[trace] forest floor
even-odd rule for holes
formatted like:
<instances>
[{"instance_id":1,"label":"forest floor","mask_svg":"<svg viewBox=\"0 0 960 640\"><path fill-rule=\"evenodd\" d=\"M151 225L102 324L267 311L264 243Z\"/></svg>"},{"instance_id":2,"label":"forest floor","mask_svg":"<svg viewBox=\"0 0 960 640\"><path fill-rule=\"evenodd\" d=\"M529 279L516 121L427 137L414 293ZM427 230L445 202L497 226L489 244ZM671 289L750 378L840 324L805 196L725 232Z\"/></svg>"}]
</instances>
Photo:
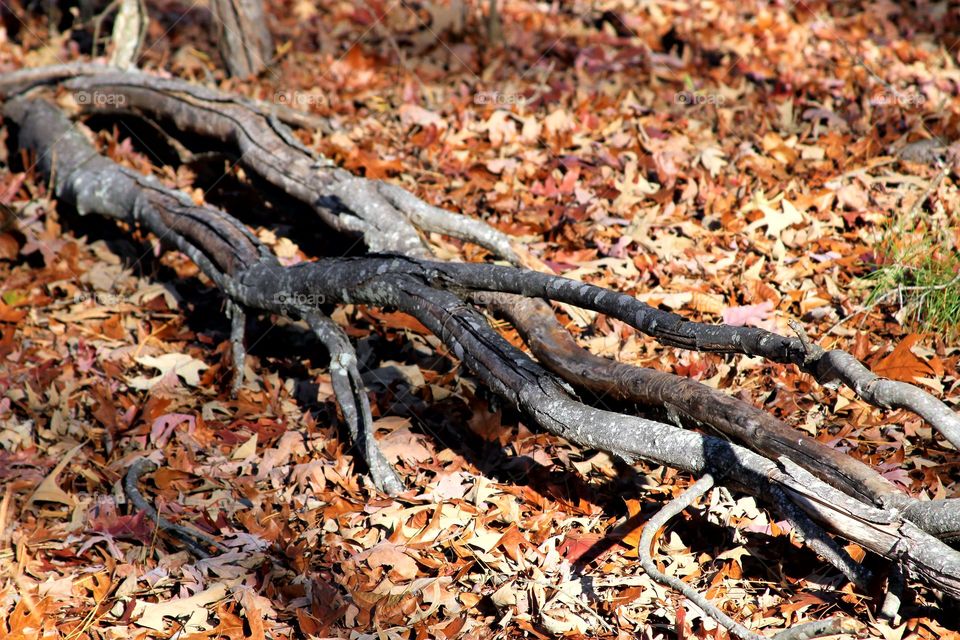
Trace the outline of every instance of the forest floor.
<instances>
[{"instance_id":1,"label":"forest floor","mask_svg":"<svg viewBox=\"0 0 960 640\"><path fill-rule=\"evenodd\" d=\"M0 172L0 200L20 218L0 239L0 634L8 638L195 638L719 637L715 622L641 572L636 549L643 521L692 480L670 469L625 463L536 431L479 385L418 322L389 310L344 305L333 313L358 346L377 419L378 440L410 490L395 499L375 493L338 420L323 348L297 325L261 316L251 337L247 379L236 400L230 397L229 322L214 288L184 256L58 205L46 184L8 152ZM298 131L303 143L359 174L393 182L440 206L482 219L523 241L555 273L617 289L696 320L761 326L786 334L795 318L819 344L847 349L881 375L918 384L957 407L960 403L960 338L955 326L918 323L908 304L915 254L950 265L959 243L960 16L943 3L842 2L501 2L499 26L483 17L489 3L295 1L267 3L278 55L270 71L254 82L224 79L204 5L154 1L142 67L327 116L336 132ZM664 532L657 556L664 566L753 630L770 633L795 623L841 613L868 623L868 635L887 640L960 637L960 619L921 588L895 624L873 619L880 592L860 593L750 496L717 488ZM911 495L960 498L958 454L913 413L873 409L848 391L823 388L790 365L662 348L617 321L569 310L563 318L593 353L692 377L762 407L818 439L869 463ZM196 162L175 166L155 129L134 119L91 119L100 147L114 159L238 215L287 263L357 249L320 228L296 229L286 201L267 202L236 163L198 154ZM0 37L0 71L90 58L90 29L54 30L42 16L14 8ZM167 517L217 536L230 551L199 561L127 505L120 482L131 461L147 453L161 466L140 487ZM484 251L436 235L430 239L441 257L483 260ZM864 308L880 274L891 294ZM851 553L882 572L883 564L851 545ZM511 342L522 344L508 324L499 325ZM637 411L594 397L596 405Z\"/></svg>"}]
</instances>

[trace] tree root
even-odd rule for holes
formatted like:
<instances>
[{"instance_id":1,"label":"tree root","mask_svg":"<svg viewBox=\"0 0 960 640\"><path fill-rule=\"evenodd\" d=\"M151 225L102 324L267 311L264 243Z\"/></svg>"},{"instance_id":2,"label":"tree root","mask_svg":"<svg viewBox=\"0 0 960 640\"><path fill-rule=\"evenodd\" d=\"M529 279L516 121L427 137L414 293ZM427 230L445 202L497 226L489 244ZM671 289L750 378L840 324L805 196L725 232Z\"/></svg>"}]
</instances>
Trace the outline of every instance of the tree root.
<instances>
[{"instance_id":1,"label":"tree root","mask_svg":"<svg viewBox=\"0 0 960 640\"><path fill-rule=\"evenodd\" d=\"M955 596L960 593L960 555L904 518L920 518L928 532L946 536L960 530L954 501L932 501L929 507L904 495L901 503L877 501L870 487L845 495L806 472L786 456L767 459L731 443L646 420L594 409L572 400L558 381L492 330L483 317L461 297L509 293L551 299L607 313L670 345L701 350L762 355L778 362L791 362L826 382L839 377L874 404L890 400L886 390L877 397L875 381L857 385L866 369L849 355L759 330L697 324L649 307L630 297L553 276L492 265L434 263L416 259L427 253L412 222L474 241L503 255L509 248L492 229L486 236L477 225L451 225L453 213L425 222L429 216L409 213L419 207L381 183L361 181L286 143L272 116L260 113L248 103L176 81L161 81L138 73L91 78L100 89L122 92L137 109L172 119L179 127L230 141L238 147L247 166L285 191L315 205L318 214L334 228L363 234L368 245L409 255L327 260L283 269L238 221L216 210L189 206L168 193L164 208L140 199L160 191L155 182L126 172L87 149L62 149L50 120L64 119L56 109L8 105L5 113L21 125L21 146L35 148L42 156L41 169L54 176L58 195L76 204L79 210L139 223L185 252L237 304L283 313L275 295L321 294L331 301L394 305L419 319L492 389L532 416L539 425L578 444L604 449L629 460L640 457L698 474L727 470L727 478L757 495L773 495L779 509L789 512L789 505L831 530L879 554L902 562L914 577ZM937 429L957 418L945 405L927 395L936 405L929 412ZM97 182L118 184L131 179L118 194L93 189ZM921 410L926 405L913 396L904 401ZM842 567L842 555L830 560ZM301 318L312 310L298 308ZM864 480L874 477L861 469Z\"/></svg>"},{"instance_id":2,"label":"tree root","mask_svg":"<svg viewBox=\"0 0 960 640\"><path fill-rule=\"evenodd\" d=\"M517 264L519 259L506 236L484 224L427 204L397 186L353 177L310 154L301 144L291 144L293 136L256 105L177 80L161 79L141 73L105 73L70 82L67 86L89 86L123 94L129 107L160 117L174 120L179 126L201 134L233 140L245 165L266 180L313 205L324 220L335 229L362 234L370 249L421 257L429 254L420 241L416 230L435 231L474 242ZM779 337L774 345L769 333L728 332L721 344L673 337L663 327L648 334L669 345L734 353L755 353L739 344L747 336L753 343L768 342L781 354L758 353L782 362L793 362L826 384L839 377L870 403L886 408L899 407L916 411L952 441L960 441L960 418L941 402L914 386L876 378L851 356L840 351L825 351L806 342ZM758 419L755 414L740 420L740 433L729 433L748 443L756 441L761 431L779 447L776 454L799 455L801 462L823 460L839 465L838 454L808 438L798 440L807 451L797 451L789 427L775 428L771 418ZM846 469L810 469L847 491L859 490L851 485L862 483L875 505L911 509L880 475L844 463ZM581 384L598 376L576 376L576 358L551 356L547 351L531 345L538 357L547 360L565 379ZM34 71L12 74L0 87L19 87L39 83L44 75ZM614 376L611 372L598 377L610 387L630 388L632 393L650 383L637 377L628 384L609 385ZM529 336L540 326L516 312L510 314L521 331ZM62 80L68 72L54 66L48 74L51 81ZM603 359L594 358L593 374L601 373ZM657 311L673 323L680 317ZM577 355L589 359L588 353L576 347ZM541 320L547 316L543 306L537 314ZM648 329L657 327L657 318Z\"/></svg>"},{"instance_id":3,"label":"tree root","mask_svg":"<svg viewBox=\"0 0 960 640\"><path fill-rule=\"evenodd\" d=\"M171 119L179 128L234 143L245 166L279 188L309 204L331 228L361 234L370 250L422 257L429 255L416 230L436 231L472 241L512 261L517 257L506 236L477 221L472 221L427 204L398 187L355 177L298 145L290 145L291 133L263 106L182 81L158 77L139 72L119 72L90 65L67 65L17 72L0 79L0 92L9 94L39 84L62 81L73 71L90 75L63 82L63 86L76 90L95 90L123 96L122 107ZM817 346L756 329L709 325L714 330L674 335L671 328L682 319L674 314L651 309L641 314L649 320L637 329L669 346L696 350L759 355L778 362L793 363L823 384L844 382L869 404L885 409L902 408L920 415L955 447L960 450L960 417L942 402L914 385L878 378L851 355L839 350L826 351ZM119 101L88 101L83 108L100 112L117 111ZM521 295L540 297L528 290ZM643 303L623 295L638 306ZM604 310L609 316L618 317L615 312Z\"/></svg>"}]
</instances>

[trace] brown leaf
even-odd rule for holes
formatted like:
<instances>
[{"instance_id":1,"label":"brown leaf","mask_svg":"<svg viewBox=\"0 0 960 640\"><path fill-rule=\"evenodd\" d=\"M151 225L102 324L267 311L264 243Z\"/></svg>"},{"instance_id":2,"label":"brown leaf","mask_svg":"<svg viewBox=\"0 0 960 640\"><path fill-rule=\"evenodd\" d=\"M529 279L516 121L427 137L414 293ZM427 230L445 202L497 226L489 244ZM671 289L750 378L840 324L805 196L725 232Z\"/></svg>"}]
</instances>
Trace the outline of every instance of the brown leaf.
<instances>
[{"instance_id":1,"label":"brown leaf","mask_svg":"<svg viewBox=\"0 0 960 640\"><path fill-rule=\"evenodd\" d=\"M74 497L61 489L57 482L58 476L85 444L85 442L77 445L64 455L62 459L41 483L31 496L27 503L28 505L36 501L55 502L72 506L75 502Z\"/></svg>"},{"instance_id":2,"label":"brown leaf","mask_svg":"<svg viewBox=\"0 0 960 640\"><path fill-rule=\"evenodd\" d=\"M391 568L392 579L411 580L417 576L418 571L416 561L401 550L398 546L388 542L383 542L372 548L365 556L367 564L372 568L387 566Z\"/></svg>"},{"instance_id":3,"label":"brown leaf","mask_svg":"<svg viewBox=\"0 0 960 640\"><path fill-rule=\"evenodd\" d=\"M497 544L503 547L508 556L516 562L520 562L523 556L523 552L521 547L536 548L519 530L515 524L511 524L510 526L500 539Z\"/></svg>"}]
</instances>

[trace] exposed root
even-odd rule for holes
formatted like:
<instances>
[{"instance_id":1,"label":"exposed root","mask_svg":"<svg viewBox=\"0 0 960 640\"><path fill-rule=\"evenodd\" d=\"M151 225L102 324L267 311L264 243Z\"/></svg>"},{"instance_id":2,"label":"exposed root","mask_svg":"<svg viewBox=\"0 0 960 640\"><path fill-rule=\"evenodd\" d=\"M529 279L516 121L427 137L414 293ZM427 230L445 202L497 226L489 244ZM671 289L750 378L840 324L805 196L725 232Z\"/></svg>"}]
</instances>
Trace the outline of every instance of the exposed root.
<instances>
[{"instance_id":1,"label":"exposed root","mask_svg":"<svg viewBox=\"0 0 960 640\"><path fill-rule=\"evenodd\" d=\"M509 259L514 254L505 237L479 222L464 222L451 213L423 203L402 189L358 178L287 142L287 137L276 126L277 115L259 105L182 81L156 77L140 72L119 73L109 69L92 70L95 65L54 67L11 74L0 80L0 91L8 93L38 84L62 81L67 88L90 90L97 88L124 95L124 107L174 120L181 129L234 142L245 166L279 188L315 207L322 219L333 228L360 234L373 251L390 251L423 258L428 253L417 236L416 227L443 232L476 242ZM780 362L792 362L825 384L839 380L849 386L865 401L880 408L905 408L923 417L955 447L960 450L960 417L942 402L913 385L878 378L850 354L837 350L809 353L810 345L761 330L709 325L713 329L689 331L696 323L677 324L678 315L640 310L638 301L624 295L636 304L620 308L631 318L624 320L665 344L687 349L758 355ZM579 306L575 290L564 290L573 300L537 292L535 287L509 291L532 297L545 297ZM70 68L89 76L68 81ZM616 309L594 309L623 320ZM117 110L112 105L85 105L103 110ZM606 302L619 305L612 292L607 292ZM641 316L647 320L634 323Z\"/></svg>"},{"instance_id":2,"label":"exposed root","mask_svg":"<svg viewBox=\"0 0 960 640\"><path fill-rule=\"evenodd\" d=\"M786 501L829 529L877 553L902 562L918 579L954 595L960 593L960 554L903 519L901 509L877 508L824 484L783 457L776 463L728 442L643 419L591 408L571 398L560 382L493 331L480 313L461 298L475 292L500 295L504 292L552 299L617 316L667 344L688 348L763 355L780 362L801 362L818 369L831 351L808 363L810 352L801 341L754 330L692 323L650 308L633 298L553 276L492 265L434 263L407 256L374 256L355 259L331 259L283 268L237 220L220 211L193 205L187 198L165 191L156 182L134 174L93 153L84 137L75 133L56 108L42 101L8 103L5 113L21 125L20 145L40 152L42 170L53 177L57 193L83 213L96 213L145 227L186 253L235 304L282 313L276 298L278 290L291 295L323 295L326 301L392 305L418 318L493 390L527 413L543 428L584 446L601 448L630 461L640 457L698 474L724 469L725 477L760 495L772 495L776 486ZM171 110L166 114L194 127L203 121L192 109L201 109L224 135L233 135L256 171L274 179L298 197L326 193L334 200L317 206L343 230L339 215L354 204L350 177L314 164L315 159L293 156L280 137L258 138L250 132L272 131L269 117L255 114L253 129L238 134L236 127L244 127L242 103L169 81L160 93L141 77L127 83L114 80L113 90L127 91L142 109ZM353 396L357 441L370 433L364 422L359 377L348 361L338 363L345 369L343 395ZM388 225L402 199L391 193L391 200L364 185L360 192L383 199L362 215L384 218L370 229ZM297 309L307 321L311 309ZM314 170L313 179L299 170ZM212 100L206 112L198 106ZM271 154L277 144L281 157ZM314 319L312 328L324 323Z\"/></svg>"},{"instance_id":3,"label":"exposed root","mask_svg":"<svg viewBox=\"0 0 960 640\"><path fill-rule=\"evenodd\" d=\"M301 313L311 329L324 345L330 355L330 372L334 392L353 440L368 469L375 486L381 491L390 495L395 495L404 491L404 486L396 472L383 455L375 440L372 416L369 403L358 367L358 360L353 347L341 328L329 317L318 312L306 310Z\"/></svg>"}]
</instances>

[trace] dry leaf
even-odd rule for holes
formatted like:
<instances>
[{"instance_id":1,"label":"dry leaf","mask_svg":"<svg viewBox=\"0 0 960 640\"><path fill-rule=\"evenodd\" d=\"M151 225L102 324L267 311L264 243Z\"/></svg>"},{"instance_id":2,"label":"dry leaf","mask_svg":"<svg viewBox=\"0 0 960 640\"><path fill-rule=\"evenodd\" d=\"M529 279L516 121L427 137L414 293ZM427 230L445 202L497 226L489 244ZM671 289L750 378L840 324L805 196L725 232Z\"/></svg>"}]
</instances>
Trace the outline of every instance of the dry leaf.
<instances>
[{"instance_id":1,"label":"dry leaf","mask_svg":"<svg viewBox=\"0 0 960 640\"><path fill-rule=\"evenodd\" d=\"M225 598L228 590L225 584L220 583L201 592L187 598L177 599L156 603L147 603L138 601L133 614L134 621L137 625L159 631L164 631L166 625L165 618L171 618L180 621L183 631L189 633L197 633L212 628L208 621L209 612L207 607Z\"/></svg>"},{"instance_id":2,"label":"dry leaf","mask_svg":"<svg viewBox=\"0 0 960 640\"><path fill-rule=\"evenodd\" d=\"M140 376L127 380L130 387L140 390L149 390L169 375L175 375L182 379L189 386L198 386L200 372L208 368L206 364L185 354L169 353L158 357L148 356L143 356L135 358L137 362L146 367L157 369L161 371L160 375L150 378Z\"/></svg>"},{"instance_id":3,"label":"dry leaf","mask_svg":"<svg viewBox=\"0 0 960 640\"><path fill-rule=\"evenodd\" d=\"M81 443L76 446L65 454L63 458L43 480L33 493L27 502L28 506L34 502L40 501L61 503L72 507L76 501L74 497L60 489L57 483L57 477L86 443Z\"/></svg>"},{"instance_id":4,"label":"dry leaf","mask_svg":"<svg viewBox=\"0 0 960 640\"><path fill-rule=\"evenodd\" d=\"M923 336L919 334L910 334L901 341L889 355L882 359L873 367L873 371L876 375L904 382L914 383L920 379L933 374L933 368L925 361L913 353L911 349Z\"/></svg>"}]
</instances>

